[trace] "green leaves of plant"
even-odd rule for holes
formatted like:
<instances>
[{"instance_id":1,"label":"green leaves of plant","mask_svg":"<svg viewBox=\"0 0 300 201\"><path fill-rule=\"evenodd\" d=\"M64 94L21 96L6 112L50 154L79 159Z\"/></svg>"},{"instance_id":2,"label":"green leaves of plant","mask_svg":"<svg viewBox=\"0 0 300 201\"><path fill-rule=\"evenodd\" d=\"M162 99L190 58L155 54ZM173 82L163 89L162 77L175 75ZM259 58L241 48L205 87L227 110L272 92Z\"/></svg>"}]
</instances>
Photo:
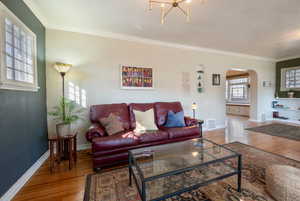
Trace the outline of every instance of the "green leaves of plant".
<instances>
[{"instance_id":1,"label":"green leaves of plant","mask_svg":"<svg viewBox=\"0 0 300 201\"><path fill-rule=\"evenodd\" d=\"M61 98L58 105L54 107L53 106L53 111L47 113L49 114L49 115L54 117L54 119L63 123L65 123L70 124L79 120L80 119L82 119L81 116L85 109L81 107L78 107L76 103L75 102L65 98ZM63 119L63 108L65 108L65 119Z\"/></svg>"}]
</instances>

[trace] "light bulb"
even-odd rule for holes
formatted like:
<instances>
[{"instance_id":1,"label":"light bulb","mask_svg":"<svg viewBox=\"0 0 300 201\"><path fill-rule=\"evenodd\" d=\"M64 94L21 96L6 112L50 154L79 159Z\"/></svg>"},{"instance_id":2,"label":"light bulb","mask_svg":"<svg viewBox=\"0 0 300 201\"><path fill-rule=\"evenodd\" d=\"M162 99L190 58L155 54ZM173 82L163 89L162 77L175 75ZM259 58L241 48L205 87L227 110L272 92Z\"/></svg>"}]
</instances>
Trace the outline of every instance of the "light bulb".
<instances>
[{"instance_id":1,"label":"light bulb","mask_svg":"<svg viewBox=\"0 0 300 201\"><path fill-rule=\"evenodd\" d=\"M164 8L165 6L165 4L163 2L161 5L161 8Z\"/></svg>"},{"instance_id":2,"label":"light bulb","mask_svg":"<svg viewBox=\"0 0 300 201\"><path fill-rule=\"evenodd\" d=\"M192 156L196 157L199 153L197 152L192 152Z\"/></svg>"},{"instance_id":3,"label":"light bulb","mask_svg":"<svg viewBox=\"0 0 300 201\"><path fill-rule=\"evenodd\" d=\"M193 2L191 1L193 0L187 0L184 2L189 3Z\"/></svg>"}]
</instances>

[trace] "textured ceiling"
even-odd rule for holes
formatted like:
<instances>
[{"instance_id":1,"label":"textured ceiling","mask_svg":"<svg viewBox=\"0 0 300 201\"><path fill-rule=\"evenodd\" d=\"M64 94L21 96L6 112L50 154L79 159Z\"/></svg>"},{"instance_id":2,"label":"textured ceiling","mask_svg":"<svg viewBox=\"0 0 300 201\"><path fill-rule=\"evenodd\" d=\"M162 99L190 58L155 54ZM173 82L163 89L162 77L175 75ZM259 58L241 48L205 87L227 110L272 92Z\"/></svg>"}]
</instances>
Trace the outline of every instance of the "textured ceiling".
<instances>
[{"instance_id":1,"label":"textured ceiling","mask_svg":"<svg viewBox=\"0 0 300 201\"><path fill-rule=\"evenodd\" d=\"M227 51L257 56L278 59L290 57L300 56L300 0L207 0L205 4L201 4L199 0L192 0L192 18L190 23L186 23L184 18L178 10L175 10L167 17L166 24L161 25L159 7L155 8L152 12L147 12L148 0L24 0L30 3L31 7L42 17L49 27L70 30L75 30L85 32L92 32L96 34L102 32L111 32L184 45Z\"/></svg>"}]
</instances>

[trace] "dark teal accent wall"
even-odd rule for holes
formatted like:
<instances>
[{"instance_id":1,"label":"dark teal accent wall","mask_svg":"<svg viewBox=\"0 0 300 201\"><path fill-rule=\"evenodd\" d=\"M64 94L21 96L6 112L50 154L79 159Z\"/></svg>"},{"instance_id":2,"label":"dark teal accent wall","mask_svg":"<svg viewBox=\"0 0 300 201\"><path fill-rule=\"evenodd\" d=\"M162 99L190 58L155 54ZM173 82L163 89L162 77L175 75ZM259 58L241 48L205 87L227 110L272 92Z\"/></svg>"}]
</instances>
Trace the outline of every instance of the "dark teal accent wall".
<instances>
[{"instance_id":1,"label":"dark teal accent wall","mask_svg":"<svg viewBox=\"0 0 300 201\"><path fill-rule=\"evenodd\" d=\"M276 94L274 95L278 95L280 98L284 98L288 97L287 92L281 91L280 92L281 76L281 69L284 68L295 67L300 66L300 58L295 58L297 59L293 59L284 61L277 62L276 67ZM295 91L295 97L300 98L300 91Z\"/></svg>"},{"instance_id":2,"label":"dark teal accent wall","mask_svg":"<svg viewBox=\"0 0 300 201\"><path fill-rule=\"evenodd\" d=\"M1 180L0 185L0 197L16 182L18 178L40 158L48 149L47 138L47 123L46 100L46 89L45 66L45 29L44 27L25 4L22 0L0 0L5 5L35 33L37 37L37 56L38 78L40 89L38 92L26 92L6 90L0 90L0 165L0 176Z\"/></svg>"}]
</instances>

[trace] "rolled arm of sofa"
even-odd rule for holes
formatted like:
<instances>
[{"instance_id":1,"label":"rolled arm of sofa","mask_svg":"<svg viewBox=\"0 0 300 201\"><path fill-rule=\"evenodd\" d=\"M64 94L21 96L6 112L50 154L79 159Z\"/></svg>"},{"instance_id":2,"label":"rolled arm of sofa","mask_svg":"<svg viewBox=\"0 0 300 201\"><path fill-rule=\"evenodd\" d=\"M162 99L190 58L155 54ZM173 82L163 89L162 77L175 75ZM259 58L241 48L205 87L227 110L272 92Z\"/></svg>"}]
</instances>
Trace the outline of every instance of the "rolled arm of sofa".
<instances>
[{"instance_id":1,"label":"rolled arm of sofa","mask_svg":"<svg viewBox=\"0 0 300 201\"><path fill-rule=\"evenodd\" d=\"M186 125L187 126L198 126L198 120L190 117L184 117Z\"/></svg>"},{"instance_id":2,"label":"rolled arm of sofa","mask_svg":"<svg viewBox=\"0 0 300 201\"><path fill-rule=\"evenodd\" d=\"M101 128L99 124L94 123L94 124L91 125L86 134L86 139L90 142L92 142L92 139L96 137L101 137L105 136L105 131Z\"/></svg>"}]
</instances>

